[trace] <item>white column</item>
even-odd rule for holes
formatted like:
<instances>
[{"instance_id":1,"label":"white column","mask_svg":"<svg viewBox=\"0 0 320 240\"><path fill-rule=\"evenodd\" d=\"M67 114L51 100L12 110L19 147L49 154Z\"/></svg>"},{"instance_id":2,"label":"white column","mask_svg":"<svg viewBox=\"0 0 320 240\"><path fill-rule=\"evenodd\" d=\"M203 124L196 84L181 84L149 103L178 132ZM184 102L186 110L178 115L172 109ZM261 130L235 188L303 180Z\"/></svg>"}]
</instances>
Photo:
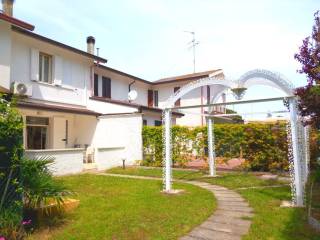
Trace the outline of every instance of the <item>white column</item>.
<instances>
[{"instance_id":1,"label":"white column","mask_svg":"<svg viewBox=\"0 0 320 240\"><path fill-rule=\"evenodd\" d=\"M305 126L304 128L303 126L304 134L304 146L305 162L304 160L305 168L305 178L306 176L305 182L307 182L309 173L310 155L310 145L309 138L310 128L309 126Z\"/></svg>"},{"instance_id":2,"label":"white column","mask_svg":"<svg viewBox=\"0 0 320 240\"><path fill-rule=\"evenodd\" d=\"M215 155L214 142L213 125L213 119L209 117L207 117L207 129L208 145L208 149L209 173L210 176L214 176L216 175L215 162Z\"/></svg>"},{"instance_id":3,"label":"white column","mask_svg":"<svg viewBox=\"0 0 320 240\"><path fill-rule=\"evenodd\" d=\"M303 200L303 190L301 172L301 161L299 151L299 139L298 132L299 134L298 127L298 115L297 111L296 100L291 98L289 101L290 118L291 130L292 145L292 149L294 164L294 181L296 197L296 205L299 206L303 206L304 201Z\"/></svg>"},{"instance_id":4,"label":"white column","mask_svg":"<svg viewBox=\"0 0 320 240\"><path fill-rule=\"evenodd\" d=\"M172 178L171 173L171 110L167 109L165 109L163 114L165 127L164 125L164 157L163 167L164 179L164 191L170 192L172 188L171 183Z\"/></svg>"}]
</instances>

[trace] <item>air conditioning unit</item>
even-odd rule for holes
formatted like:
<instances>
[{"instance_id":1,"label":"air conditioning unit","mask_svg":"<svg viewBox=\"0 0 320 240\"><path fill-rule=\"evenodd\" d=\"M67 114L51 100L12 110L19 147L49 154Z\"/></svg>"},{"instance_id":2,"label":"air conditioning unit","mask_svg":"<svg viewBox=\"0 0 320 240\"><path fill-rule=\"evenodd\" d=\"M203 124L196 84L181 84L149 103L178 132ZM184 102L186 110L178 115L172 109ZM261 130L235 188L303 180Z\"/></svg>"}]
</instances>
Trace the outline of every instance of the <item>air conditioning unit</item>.
<instances>
[{"instance_id":1,"label":"air conditioning unit","mask_svg":"<svg viewBox=\"0 0 320 240\"><path fill-rule=\"evenodd\" d=\"M33 85L19 82L14 82L12 85L12 92L15 94L25 96L32 96L32 86Z\"/></svg>"}]
</instances>

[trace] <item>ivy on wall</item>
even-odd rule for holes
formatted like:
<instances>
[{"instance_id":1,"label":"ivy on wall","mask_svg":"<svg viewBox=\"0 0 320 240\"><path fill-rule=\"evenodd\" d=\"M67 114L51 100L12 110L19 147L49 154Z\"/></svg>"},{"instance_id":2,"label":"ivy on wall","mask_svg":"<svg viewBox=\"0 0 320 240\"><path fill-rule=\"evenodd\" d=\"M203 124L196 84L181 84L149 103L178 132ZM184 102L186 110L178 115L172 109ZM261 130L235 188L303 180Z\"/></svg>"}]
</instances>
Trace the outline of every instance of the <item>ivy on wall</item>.
<instances>
[{"instance_id":1,"label":"ivy on wall","mask_svg":"<svg viewBox=\"0 0 320 240\"><path fill-rule=\"evenodd\" d=\"M257 171L279 171L288 170L286 123L264 124L215 124L214 129L216 156L226 158L237 158L241 156L246 160L243 166L244 168ZM179 126L172 126L172 160L174 165L179 166L185 166L188 161L196 158L207 159L206 149L207 147L207 127L195 127L195 128ZM163 128L159 127L143 126L143 142L144 158L142 165L157 166L162 166L163 145L162 134ZM311 147L314 145L312 140Z\"/></svg>"}]
</instances>

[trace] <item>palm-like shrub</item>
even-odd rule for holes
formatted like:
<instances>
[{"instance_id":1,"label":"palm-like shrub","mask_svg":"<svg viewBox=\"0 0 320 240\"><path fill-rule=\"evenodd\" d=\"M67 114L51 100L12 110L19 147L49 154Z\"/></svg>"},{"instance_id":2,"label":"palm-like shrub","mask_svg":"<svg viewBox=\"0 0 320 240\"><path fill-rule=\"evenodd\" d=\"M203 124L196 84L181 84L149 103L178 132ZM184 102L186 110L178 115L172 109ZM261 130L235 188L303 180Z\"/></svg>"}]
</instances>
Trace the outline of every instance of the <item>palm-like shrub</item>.
<instances>
[{"instance_id":1,"label":"palm-like shrub","mask_svg":"<svg viewBox=\"0 0 320 240\"><path fill-rule=\"evenodd\" d=\"M72 193L60 182L54 179L50 170L49 167L53 162L55 158L49 157L40 157L42 158L30 159L22 159L22 177L24 197L24 208L29 209L34 209L42 207L50 203L56 203L59 207L63 202L65 197Z\"/></svg>"}]
</instances>

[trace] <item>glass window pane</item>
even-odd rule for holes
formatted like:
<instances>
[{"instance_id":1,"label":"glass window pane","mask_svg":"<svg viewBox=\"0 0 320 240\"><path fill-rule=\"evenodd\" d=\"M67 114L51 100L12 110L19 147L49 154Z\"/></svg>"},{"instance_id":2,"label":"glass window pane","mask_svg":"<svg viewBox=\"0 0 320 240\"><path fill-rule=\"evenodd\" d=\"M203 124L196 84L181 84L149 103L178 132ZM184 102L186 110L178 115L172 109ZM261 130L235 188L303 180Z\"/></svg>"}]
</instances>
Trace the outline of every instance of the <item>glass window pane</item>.
<instances>
[{"instance_id":1,"label":"glass window pane","mask_svg":"<svg viewBox=\"0 0 320 240\"><path fill-rule=\"evenodd\" d=\"M42 70L42 61L43 63L42 59L42 55L40 53L39 56L39 81L43 81L42 78L43 77Z\"/></svg>"},{"instance_id":2,"label":"glass window pane","mask_svg":"<svg viewBox=\"0 0 320 240\"><path fill-rule=\"evenodd\" d=\"M32 126L27 126L26 133L27 131L27 148L30 149L46 149L47 130L47 128L46 127Z\"/></svg>"},{"instance_id":3,"label":"glass window pane","mask_svg":"<svg viewBox=\"0 0 320 240\"><path fill-rule=\"evenodd\" d=\"M48 56L44 56L44 82L47 82L48 84L49 80L49 60Z\"/></svg>"}]
</instances>

